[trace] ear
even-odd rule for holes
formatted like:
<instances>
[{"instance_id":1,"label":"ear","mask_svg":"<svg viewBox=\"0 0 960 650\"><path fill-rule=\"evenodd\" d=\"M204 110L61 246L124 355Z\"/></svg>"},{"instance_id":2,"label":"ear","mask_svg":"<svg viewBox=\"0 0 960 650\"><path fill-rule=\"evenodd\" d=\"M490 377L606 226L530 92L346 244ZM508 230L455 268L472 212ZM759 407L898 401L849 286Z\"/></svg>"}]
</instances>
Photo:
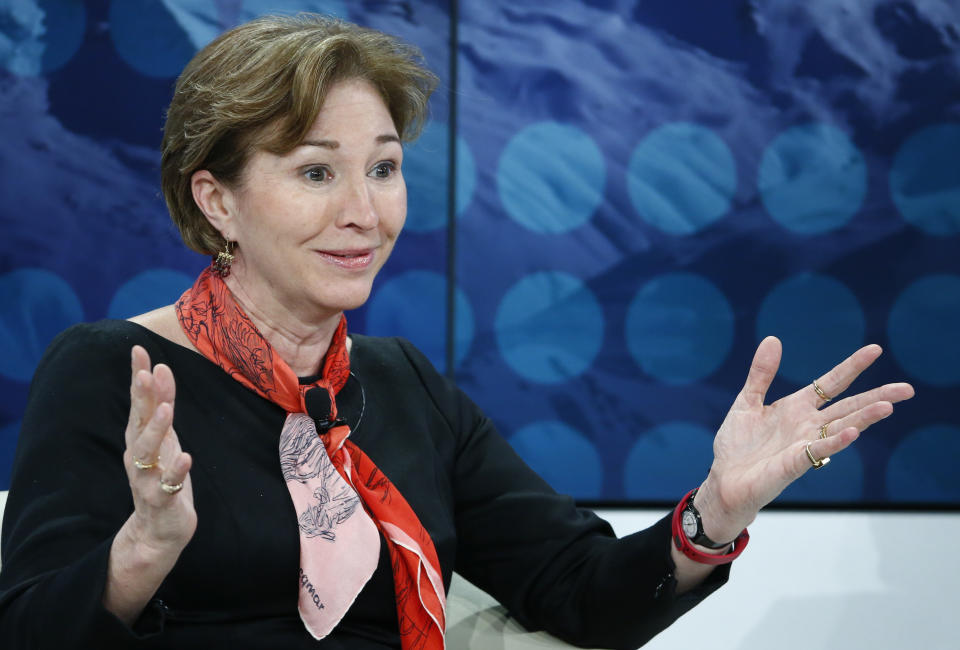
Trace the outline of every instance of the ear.
<instances>
[{"instance_id":1,"label":"ear","mask_svg":"<svg viewBox=\"0 0 960 650\"><path fill-rule=\"evenodd\" d=\"M233 192L216 178L207 170L203 169L194 172L191 178L191 188L194 201L214 228L229 241L234 241L233 230Z\"/></svg>"}]
</instances>

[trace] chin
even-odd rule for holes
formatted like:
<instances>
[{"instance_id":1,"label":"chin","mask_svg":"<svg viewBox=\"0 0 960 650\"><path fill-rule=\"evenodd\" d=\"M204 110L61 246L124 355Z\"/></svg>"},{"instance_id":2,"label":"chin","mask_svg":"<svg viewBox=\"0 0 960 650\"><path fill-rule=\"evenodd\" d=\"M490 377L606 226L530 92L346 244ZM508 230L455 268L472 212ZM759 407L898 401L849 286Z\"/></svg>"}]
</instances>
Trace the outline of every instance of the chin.
<instances>
[{"instance_id":1,"label":"chin","mask_svg":"<svg viewBox=\"0 0 960 650\"><path fill-rule=\"evenodd\" d=\"M335 296L327 296L325 300L321 300L321 302L338 311L350 311L358 308L366 303L371 292L371 288L368 285L364 290L350 291L341 293Z\"/></svg>"}]
</instances>

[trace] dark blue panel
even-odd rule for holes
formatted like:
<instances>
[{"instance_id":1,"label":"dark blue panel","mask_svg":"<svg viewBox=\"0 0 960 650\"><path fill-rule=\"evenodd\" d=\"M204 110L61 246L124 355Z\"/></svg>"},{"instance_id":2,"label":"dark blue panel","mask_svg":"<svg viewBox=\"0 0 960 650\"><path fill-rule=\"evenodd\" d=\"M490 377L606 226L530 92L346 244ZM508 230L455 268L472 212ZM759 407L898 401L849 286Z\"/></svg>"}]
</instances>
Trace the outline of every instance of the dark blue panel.
<instances>
[{"instance_id":1,"label":"dark blue panel","mask_svg":"<svg viewBox=\"0 0 960 650\"><path fill-rule=\"evenodd\" d=\"M460 28L460 132L477 161L477 191L458 223L457 280L476 314L474 346L457 371L459 382L486 408L532 463L554 462L561 451L602 458L602 498L672 499L657 468L673 467L692 484L699 479L683 470L709 452L710 439L689 432L716 430L744 378L754 347L763 335L777 334L786 344L782 370L770 393L775 397L797 389L865 342L881 342L889 351L856 386L906 379L917 385L918 397L873 429L831 467L830 480L809 476L782 495L786 501L903 501L905 477L924 466L901 457L934 458L944 434L938 423L958 423L948 395L960 384L954 367L960 347L955 301L941 293L960 280L955 254L960 232L960 195L957 86L960 10L909 2L808 4L698 1L513 3L505 1L463 4ZM952 501L956 494L927 480L911 500ZM585 483L559 474L557 487L595 498ZM547 439L559 420L580 437L557 433L557 448ZM577 289L541 281L545 274L577 283Z\"/></svg>"},{"instance_id":2,"label":"dark blue panel","mask_svg":"<svg viewBox=\"0 0 960 650\"><path fill-rule=\"evenodd\" d=\"M605 0L517 3L506 0L460 3L458 86L449 75L450 6L446 0L374 3L326 0L125 1L25 0L17 13L0 7L0 29L13 45L0 65L0 192L2 321L10 349L0 372L0 488L4 487L31 366L53 331L78 318L90 320L166 302L206 261L182 247L158 192L158 152L163 114L181 61L218 33L263 11L326 10L418 43L441 82L423 139L404 154L409 193L408 227L366 306L349 316L354 330L408 336L444 368L447 282L455 281L456 377L527 458L561 489L589 498L663 500L702 473L710 438L741 384L758 338L775 333L785 342L783 369L770 394L790 393L861 342L879 341L888 352L857 386L905 378L917 385L918 397L873 429L827 471L806 477L783 495L784 500L957 503L956 488L946 484L960 418L949 408L960 381L960 312L951 294L960 281L960 104L960 8L923 2L754 3L706 0L688 2ZM446 278L449 125L457 121L456 275ZM648 467L677 468L676 485ZM453 90L460 110L449 114Z\"/></svg>"}]
</instances>

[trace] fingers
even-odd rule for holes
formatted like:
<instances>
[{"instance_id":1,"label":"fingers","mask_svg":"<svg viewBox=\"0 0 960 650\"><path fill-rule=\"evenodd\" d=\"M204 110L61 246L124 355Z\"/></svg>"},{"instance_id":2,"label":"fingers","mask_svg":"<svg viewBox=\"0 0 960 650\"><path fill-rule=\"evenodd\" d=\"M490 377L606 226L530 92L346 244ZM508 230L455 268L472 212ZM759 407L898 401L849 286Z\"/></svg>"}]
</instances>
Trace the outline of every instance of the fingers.
<instances>
[{"instance_id":1,"label":"fingers","mask_svg":"<svg viewBox=\"0 0 960 650\"><path fill-rule=\"evenodd\" d=\"M816 379L817 384L828 397L832 399L843 393L856 378L879 357L882 351L879 345L871 344L860 349L824 375ZM810 399L811 403L818 407L826 403L817 393L812 382L805 390Z\"/></svg>"},{"instance_id":2,"label":"fingers","mask_svg":"<svg viewBox=\"0 0 960 650\"><path fill-rule=\"evenodd\" d=\"M153 406L151 402L152 388L152 376L149 369L150 365L149 355L143 347L136 345L131 349L131 383L130 388L131 404L126 433L126 447L130 447L136 436L152 415Z\"/></svg>"},{"instance_id":3,"label":"fingers","mask_svg":"<svg viewBox=\"0 0 960 650\"><path fill-rule=\"evenodd\" d=\"M136 466L137 459L144 465L152 466L159 463L161 445L172 424L173 407L168 403L164 402L156 408L153 415L139 434L129 447L131 457L130 461L133 466L132 472L140 472L151 467L142 468Z\"/></svg>"},{"instance_id":4,"label":"fingers","mask_svg":"<svg viewBox=\"0 0 960 650\"><path fill-rule=\"evenodd\" d=\"M847 428L854 428L861 432L865 430L870 426L878 421L887 417L893 413L893 406L890 402L884 401L880 401L871 404L855 412L837 420L828 422L823 429L824 432L828 437Z\"/></svg>"},{"instance_id":5,"label":"fingers","mask_svg":"<svg viewBox=\"0 0 960 650\"><path fill-rule=\"evenodd\" d=\"M172 372L167 365L159 364L151 371L149 354L142 346L136 345L131 349L131 405L125 437L127 447L131 448L155 413L157 406L162 403L173 404L175 397L175 385Z\"/></svg>"},{"instance_id":6,"label":"fingers","mask_svg":"<svg viewBox=\"0 0 960 650\"><path fill-rule=\"evenodd\" d=\"M782 351L781 343L776 337L768 336L759 345L754 357L744 386L738 398L746 406L762 406L767 392L779 367Z\"/></svg>"},{"instance_id":7,"label":"fingers","mask_svg":"<svg viewBox=\"0 0 960 650\"><path fill-rule=\"evenodd\" d=\"M825 421L832 421L841 419L871 404L878 402L886 402L895 403L914 397L914 388L908 383L895 383L885 385L847 398L823 408L820 412Z\"/></svg>"},{"instance_id":8,"label":"fingers","mask_svg":"<svg viewBox=\"0 0 960 650\"><path fill-rule=\"evenodd\" d=\"M181 450L178 438L172 427L173 409L169 403L164 402L158 405L153 418L148 422L128 453L128 473L131 478L131 486L134 491L135 499L145 498L157 505L166 502L160 498L161 490L170 495L178 493L192 466L192 457ZM141 465L136 465L139 458Z\"/></svg>"},{"instance_id":9,"label":"fingers","mask_svg":"<svg viewBox=\"0 0 960 650\"><path fill-rule=\"evenodd\" d=\"M847 427L824 439L803 440L791 446L790 450L793 460L796 476L800 476L808 470L815 467L807 453L808 443L810 454L817 460L825 463L826 459L844 450L859 437L859 431L853 427Z\"/></svg>"},{"instance_id":10,"label":"fingers","mask_svg":"<svg viewBox=\"0 0 960 650\"><path fill-rule=\"evenodd\" d=\"M192 464L192 458L187 452L180 452L170 464L162 470L160 479L161 485L172 486L182 486L188 475ZM176 491L169 493L173 494L179 491L179 487Z\"/></svg>"},{"instance_id":11,"label":"fingers","mask_svg":"<svg viewBox=\"0 0 960 650\"><path fill-rule=\"evenodd\" d=\"M168 402L172 404L175 398L175 384L173 374L170 368L164 364L157 364L153 370L154 381L156 398L158 402Z\"/></svg>"}]
</instances>

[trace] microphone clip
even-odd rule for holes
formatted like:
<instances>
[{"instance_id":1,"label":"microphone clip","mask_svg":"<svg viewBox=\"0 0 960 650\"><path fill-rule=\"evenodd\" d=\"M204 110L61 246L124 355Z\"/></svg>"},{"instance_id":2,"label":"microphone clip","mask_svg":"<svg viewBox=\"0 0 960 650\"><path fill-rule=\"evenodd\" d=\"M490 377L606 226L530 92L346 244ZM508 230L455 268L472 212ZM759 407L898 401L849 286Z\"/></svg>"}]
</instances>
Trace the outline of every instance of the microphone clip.
<instances>
[{"instance_id":1,"label":"microphone clip","mask_svg":"<svg viewBox=\"0 0 960 650\"><path fill-rule=\"evenodd\" d=\"M332 429L339 426L343 426L347 424L346 420L342 417L338 416L337 418L331 421L328 417L322 420L316 418L315 421L319 435L327 434Z\"/></svg>"}]
</instances>

